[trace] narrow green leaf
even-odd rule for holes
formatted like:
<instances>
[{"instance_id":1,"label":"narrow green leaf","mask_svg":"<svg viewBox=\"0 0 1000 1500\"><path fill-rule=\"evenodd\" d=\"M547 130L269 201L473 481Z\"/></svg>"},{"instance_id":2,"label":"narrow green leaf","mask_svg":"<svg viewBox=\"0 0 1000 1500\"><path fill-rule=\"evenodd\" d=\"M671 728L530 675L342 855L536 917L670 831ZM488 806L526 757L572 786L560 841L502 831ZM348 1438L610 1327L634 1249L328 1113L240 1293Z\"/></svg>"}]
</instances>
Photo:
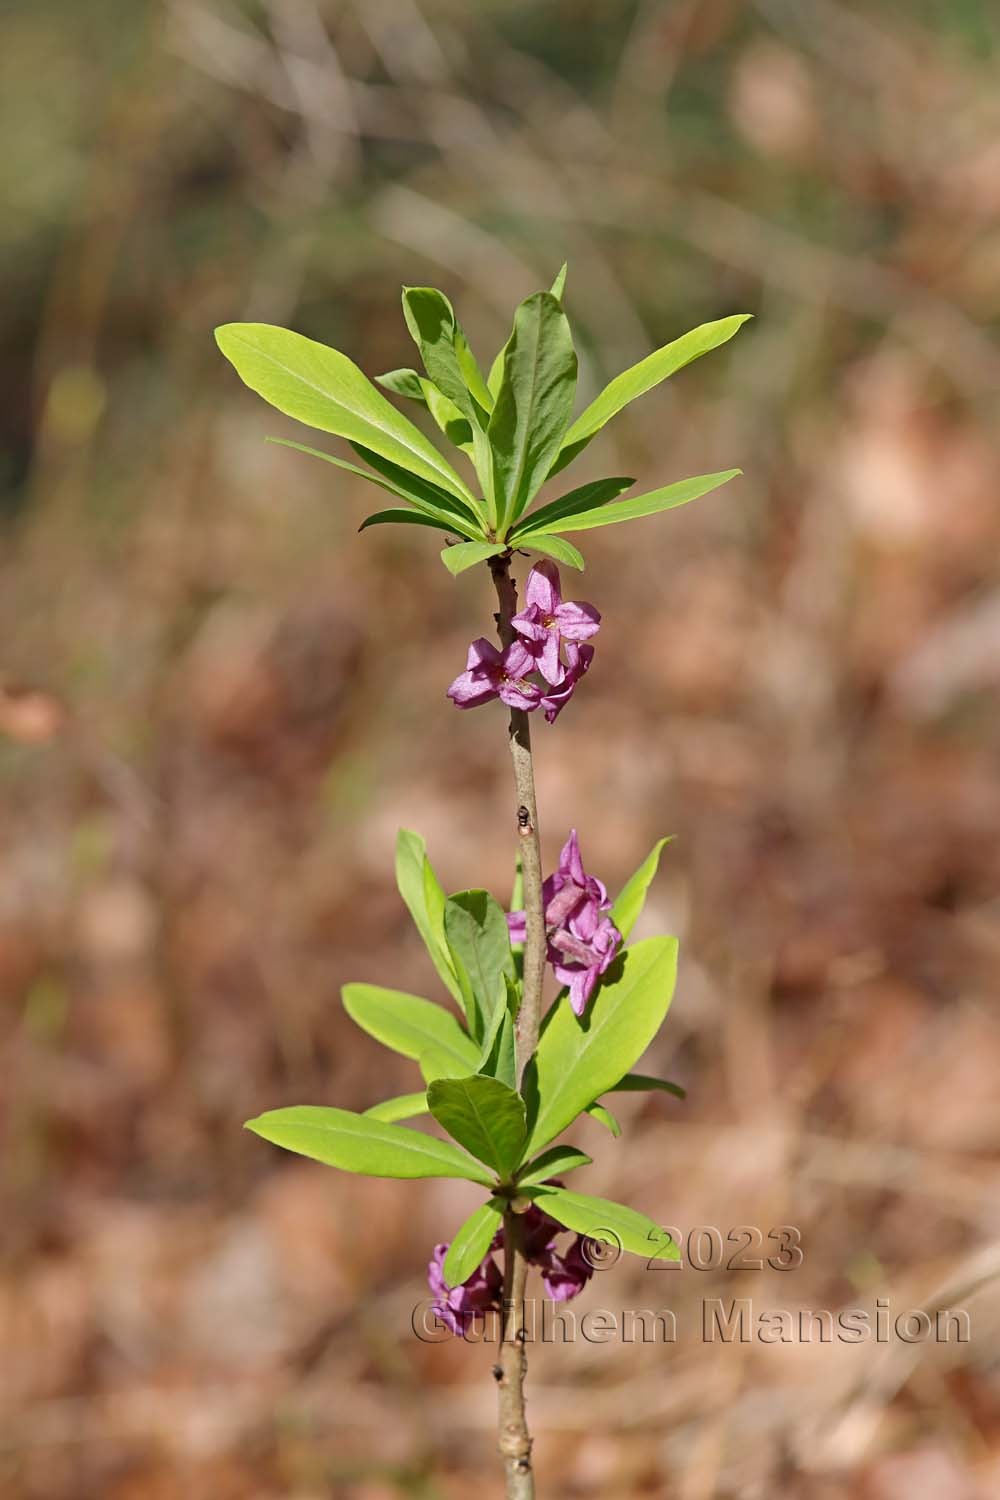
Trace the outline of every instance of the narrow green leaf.
<instances>
[{"instance_id":1,"label":"narrow green leaf","mask_svg":"<svg viewBox=\"0 0 1000 1500\"><path fill-rule=\"evenodd\" d=\"M426 398L421 386L421 378L413 368L399 368L374 377L377 383L394 394L426 404Z\"/></svg>"},{"instance_id":2,"label":"narrow green leaf","mask_svg":"<svg viewBox=\"0 0 1000 1500\"><path fill-rule=\"evenodd\" d=\"M476 1066L479 1054L478 1046L449 1011L423 998L369 984L349 983L342 988L342 998L345 1009L358 1026L391 1050L418 1062L430 1047L447 1057L452 1071L460 1076Z\"/></svg>"},{"instance_id":3,"label":"narrow green leaf","mask_svg":"<svg viewBox=\"0 0 1000 1500\"><path fill-rule=\"evenodd\" d=\"M423 837L409 830L401 829L397 834L395 873L398 888L443 983L456 1002L462 1005L462 993L450 959L445 938L443 920L445 897L428 858Z\"/></svg>"},{"instance_id":4,"label":"narrow green leaf","mask_svg":"<svg viewBox=\"0 0 1000 1500\"><path fill-rule=\"evenodd\" d=\"M492 1198L472 1212L455 1233L444 1260L442 1272L446 1285L453 1287L463 1284L476 1271L488 1252L503 1218L503 1207L496 1199Z\"/></svg>"},{"instance_id":5,"label":"narrow green leaf","mask_svg":"<svg viewBox=\"0 0 1000 1500\"><path fill-rule=\"evenodd\" d=\"M453 522L446 522L413 510L398 508L375 512L365 518L358 529L360 533L374 526L390 524L412 525L428 527L445 533L456 534L457 528Z\"/></svg>"},{"instance_id":6,"label":"narrow green leaf","mask_svg":"<svg viewBox=\"0 0 1000 1500\"><path fill-rule=\"evenodd\" d=\"M519 1186L526 1187L543 1183L552 1176L559 1175L592 1163L592 1158L585 1153L570 1145L560 1145L549 1148L519 1170L517 1180Z\"/></svg>"},{"instance_id":7,"label":"narrow green leaf","mask_svg":"<svg viewBox=\"0 0 1000 1500\"><path fill-rule=\"evenodd\" d=\"M525 300L515 314L514 326L503 356L503 373L488 429L493 465L498 534L503 535L508 524L517 520L543 484L561 443L571 415L577 376L577 361L567 320L559 302L549 292L540 292Z\"/></svg>"},{"instance_id":8,"label":"narrow green leaf","mask_svg":"<svg viewBox=\"0 0 1000 1500\"><path fill-rule=\"evenodd\" d=\"M401 470L396 470L401 482L396 483L331 454L290 440L268 437L266 441L321 459L336 467L360 477L410 504L421 514L447 525L451 531L467 538L476 539L482 535L482 528L478 517L443 491L428 485ZM377 457L368 454L368 450L358 449L365 456Z\"/></svg>"},{"instance_id":9,"label":"narrow green leaf","mask_svg":"<svg viewBox=\"0 0 1000 1500\"><path fill-rule=\"evenodd\" d=\"M470 393L486 415L492 410L494 399L483 376L477 361L461 325L456 322L455 337L455 348L460 371Z\"/></svg>"},{"instance_id":10,"label":"narrow green leaf","mask_svg":"<svg viewBox=\"0 0 1000 1500\"><path fill-rule=\"evenodd\" d=\"M510 901L509 912L522 912L524 908L523 868L520 853L517 853L515 860L515 872Z\"/></svg>"},{"instance_id":11,"label":"narrow green leaf","mask_svg":"<svg viewBox=\"0 0 1000 1500\"><path fill-rule=\"evenodd\" d=\"M428 1102L431 1113L453 1138L482 1161L493 1167L505 1178L509 1178L522 1159L526 1130L524 1100L515 1091L498 1080L481 1074L468 1077L436 1080L428 1087Z\"/></svg>"},{"instance_id":12,"label":"narrow green leaf","mask_svg":"<svg viewBox=\"0 0 1000 1500\"><path fill-rule=\"evenodd\" d=\"M519 544L523 548L537 551L581 572L585 570L585 560L577 548L561 537L545 533L533 533L523 539Z\"/></svg>"},{"instance_id":13,"label":"narrow green leaf","mask_svg":"<svg viewBox=\"0 0 1000 1500\"><path fill-rule=\"evenodd\" d=\"M632 477L614 477L589 482L525 515L510 535L513 542L536 531L559 530L558 523L567 517L580 512L588 512L609 502L636 482Z\"/></svg>"},{"instance_id":14,"label":"narrow green leaf","mask_svg":"<svg viewBox=\"0 0 1000 1500\"><path fill-rule=\"evenodd\" d=\"M469 456L473 456L475 449L472 424L462 413L455 403L438 390L434 383L428 379L422 379L421 384L429 412L439 428L451 443Z\"/></svg>"},{"instance_id":15,"label":"narrow green leaf","mask_svg":"<svg viewBox=\"0 0 1000 1500\"><path fill-rule=\"evenodd\" d=\"M636 1073L628 1073L608 1092L634 1092L663 1091L683 1100L687 1097L686 1089L675 1083L650 1076Z\"/></svg>"},{"instance_id":16,"label":"narrow green leaf","mask_svg":"<svg viewBox=\"0 0 1000 1500\"><path fill-rule=\"evenodd\" d=\"M615 901L609 914L612 921L626 941L629 937L644 906L649 887L656 875L662 851L673 836L659 839L650 853L625 884Z\"/></svg>"},{"instance_id":17,"label":"narrow green leaf","mask_svg":"<svg viewBox=\"0 0 1000 1500\"><path fill-rule=\"evenodd\" d=\"M452 402L465 417L473 422L478 420L475 402L464 377L456 348L457 322L450 300L436 289L428 287L404 287L402 291L403 311L407 326L420 352L428 376L441 393ZM469 350L463 336L463 345Z\"/></svg>"},{"instance_id":18,"label":"narrow green leaf","mask_svg":"<svg viewBox=\"0 0 1000 1500\"><path fill-rule=\"evenodd\" d=\"M619 1138L622 1132L620 1124L616 1116L603 1105L597 1101L587 1106L585 1112L597 1122L604 1126L614 1138Z\"/></svg>"},{"instance_id":19,"label":"narrow green leaf","mask_svg":"<svg viewBox=\"0 0 1000 1500\"><path fill-rule=\"evenodd\" d=\"M365 1117L388 1123L392 1123L426 1114L429 1110L425 1091L395 1097L380 1102L364 1111Z\"/></svg>"},{"instance_id":20,"label":"narrow green leaf","mask_svg":"<svg viewBox=\"0 0 1000 1500\"><path fill-rule=\"evenodd\" d=\"M447 569L455 576L475 565L507 550L506 545L486 542L468 541L442 550L441 557Z\"/></svg>"},{"instance_id":21,"label":"narrow green leaf","mask_svg":"<svg viewBox=\"0 0 1000 1500\"><path fill-rule=\"evenodd\" d=\"M547 1144L595 1100L617 1083L641 1056L661 1026L669 1006L676 975L677 939L659 936L638 944L619 957L607 972L583 1018L577 1018L567 1003L556 1006L542 1035L527 1079L537 1106L528 1148L533 1153Z\"/></svg>"},{"instance_id":22,"label":"narrow green leaf","mask_svg":"<svg viewBox=\"0 0 1000 1500\"><path fill-rule=\"evenodd\" d=\"M466 485L424 435L371 384L359 368L344 354L294 332L267 324L229 324L215 330L218 346L246 384L277 409L306 424L362 444L466 501L473 499Z\"/></svg>"},{"instance_id":23,"label":"narrow green leaf","mask_svg":"<svg viewBox=\"0 0 1000 1500\"><path fill-rule=\"evenodd\" d=\"M564 262L556 276L550 289L551 295L561 302L563 298L568 268L568 264Z\"/></svg>"},{"instance_id":24,"label":"narrow green leaf","mask_svg":"<svg viewBox=\"0 0 1000 1500\"><path fill-rule=\"evenodd\" d=\"M467 1076L469 1071L469 1064L467 1060L459 1061L452 1050L434 1043L428 1043L416 1060L426 1086L439 1079L461 1078Z\"/></svg>"},{"instance_id":25,"label":"narrow green leaf","mask_svg":"<svg viewBox=\"0 0 1000 1500\"><path fill-rule=\"evenodd\" d=\"M458 893L446 901L444 913L444 929L453 967L461 985L469 1019L470 1030L480 1041L484 1036L506 973L513 977L513 965L506 919L498 903L483 889Z\"/></svg>"},{"instance_id":26,"label":"narrow green leaf","mask_svg":"<svg viewBox=\"0 0 1000 1500\"><path fill-rule=\"evenodd\" d=\"M302 1106L270 1111L245 1123L247 1129L288 1150L350 1172L374 1176L406 1179L440 1177L464 1179L490 1186L491 1179L481 1166L454 1146L418 1131L340 1109L315 1106Z\"/></svg>"},{"instance_id":27,"label":"narrow green leaf","mask_svg":"<svg viewBox=\"0 0 1000 1500\"><path fill-rule=\"evenodd\" d=\"M516 1087L517 1075L514 1025L510 1011L506 1007L499 1013L499 1021L489 1049L485 1051L478 1072L497 1079L512 1088Z\"/></svg>"},{"instance_id":28,"label":"narrow green leaf","mask_svg":"<svg viewBox=\"0 0 1000 1500\"><path fill-rule=\"evenodd\" d=\"M740 468L713 474L693 477L645 494L628 498L587 512L582 512L556 524L553 529L561 533L593 529L654 514L683 505L713 490L742 473ZM529 537L518 538L521 545L529 545Z\"/></svg>"},{"instance_id":29,"label":"narrow green leaf","mask_svg":"<svg viewBox=\"0 0 1000 1500\"><path fill-rule=\"evenodd\" d=\"M736 315L702 325L650 354L634 366L615 377L575 421L566 434L551 472L557 473L575 458L605 424L625 406L694 360L730 340L750 315Z\"/></svg>"},{"instance_id":30,"label":"narrow green leaf","mask_svg":"<svg viewBox=\"0 0 1000 1500\"><path fill-rule=\"evenodd\" d=\"M667 1231L636 1210L613 1201L552 1186L541 1186L531 1190L530 1195L546 1213L567 1228L599 1242L607 1243L635 1254L667 1260L679 1260L679 1251Z\"/></svg>"},{"instance_id":31,"label":"narrow green leaf","mask_svg":"<svg viewBox=\"0 0 1000 1500\"><path fill-rule=\"evenodd\" d=\"M351 445L355 452L411 503L431 513L442 513L454 516L471 525L482 535L483 525L482 510L477 501L458 499L439 486L423 480L371 450L353 441Z\"/></svg>"}]
</instances>

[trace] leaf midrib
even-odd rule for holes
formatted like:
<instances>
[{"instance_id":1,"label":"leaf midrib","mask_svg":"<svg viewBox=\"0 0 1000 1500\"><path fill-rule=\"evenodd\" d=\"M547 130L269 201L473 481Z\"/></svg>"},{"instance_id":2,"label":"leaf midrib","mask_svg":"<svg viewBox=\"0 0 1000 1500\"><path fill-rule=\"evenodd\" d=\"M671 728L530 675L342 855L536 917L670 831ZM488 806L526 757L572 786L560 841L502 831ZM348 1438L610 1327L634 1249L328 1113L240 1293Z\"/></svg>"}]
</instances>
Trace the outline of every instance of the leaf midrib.
<instances>
[{"instance_id":1,"label":"leaf midrib","mask_svg":"<svg viewBox=\"0 0 1000 1500\"><path fill-rule=\"evenodd\" d=\"M460 491L455 490L455 476L429 459L427 455L373 417L357 409L353 409L321 386L289 367L274 355L238 335L232 335L233 340L271 363L304 386L351 415L359 418L382 435L389 438L443 477L447 482L447 488L459 498L472 499L471 492L467 492L459 479Z\"/></svg>"}]
</instances>

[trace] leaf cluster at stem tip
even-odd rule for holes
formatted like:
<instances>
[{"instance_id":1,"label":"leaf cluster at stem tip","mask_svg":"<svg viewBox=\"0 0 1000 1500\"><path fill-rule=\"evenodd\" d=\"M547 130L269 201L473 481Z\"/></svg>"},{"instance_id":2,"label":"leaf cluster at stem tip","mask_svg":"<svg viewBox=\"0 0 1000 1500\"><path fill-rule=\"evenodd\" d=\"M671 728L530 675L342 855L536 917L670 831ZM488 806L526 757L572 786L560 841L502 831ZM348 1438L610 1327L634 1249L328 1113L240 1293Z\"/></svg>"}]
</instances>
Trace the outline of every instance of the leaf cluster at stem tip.
<instances>
[{"instance_id":1,"label":"leaf cluster at stem tip","mask_svg":"<svg viewBox=\"0 0 1000 1500\"><path fill-rule=\"evenodd\" d=\"M574 418L578 362L564 305L565 265L549 290L536 292L517 307L510 334L485 377L447 296L433 287L403 287L403 315L423 369L401 367L375 378L384 391L422 407L459 459L467 477L341 352L285 328L260 323L231 323L216 329L217 344L245 383L275 408L307 426L345 439L363 464L287 439L274 440L369 481L390 496L389 504L365 518L360 529L386 524L414 525L438 530L452 539L440 555L453 575L518 546L582 570L584 557L565 535L647 516L693 501L742 472L735 468L682 480L645 493L620 498L635 482L626 476L591 481L536 506L541 488L579 456L610 419L630 403L696 359L730 340L750 315L734 314L702 325L659 348L617 376Z\"/></svg>"},{"instance_id":2,"label":"leaf cluster at stem tip","mask_svg":"<svg viewBox=\"0 0 1000 1500\"><path fill-rule=\"evenodd\" d=\"M489 1190L489 1198L456 1235L443 1272L453 1286L467 1277L482 1258L469 1259L494 1232L505 1205L537 1202L557 1222L580 1233L610 1236L626 1249L672 1256L673 1249L656 1226L631 1209L567 1191L552 1181L591 1163L589 1154L556 1139L583 1115L601 1110L600 1097L614 1092L663 1091L684 1097L678 1085L633 1071L667 1014L674 987L677 944L673 937L653 937L627 947L605 974L583 1019L557 998L543 1021L537 1048L517 1089L514 1026L522 993L519 965L502 908L486 891L473 890L446 897L419 836L403 829L397 838L397 884L451 1004L365 983L349 983L342 990L348 1016L374 1040L417 1064L424 1089L377 1103L363 1113L316 1105L272 1110L248 1122L248 1128L283 1148L350 1172L397 1178L450 1177L469 1181ZM661 839L621 890L610 911L625 940L640 915L667 840ZM447 1141L399 1122L428 1115L451 1137Z\"/></svg>"}]
</instances>

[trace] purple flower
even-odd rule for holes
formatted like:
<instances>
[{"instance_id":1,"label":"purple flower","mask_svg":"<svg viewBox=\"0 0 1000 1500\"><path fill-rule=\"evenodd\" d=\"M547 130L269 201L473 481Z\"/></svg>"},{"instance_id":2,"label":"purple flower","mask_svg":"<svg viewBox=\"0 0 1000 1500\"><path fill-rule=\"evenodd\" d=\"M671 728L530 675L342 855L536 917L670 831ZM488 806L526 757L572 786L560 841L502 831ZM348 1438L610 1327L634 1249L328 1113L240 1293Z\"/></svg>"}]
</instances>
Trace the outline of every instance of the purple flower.
<instances>
[{"instance_id":1,"label":"purple flower","mask_svg":"<svg viewBox=\"0 0 1000 1500\"><path fill-rule=\"evenodd\" d=\"M577 684L589 669L595 653L592 646L568 642L566 646L567 665L562 671L562 678L545 692L541 699L541 705L544 709L545 718L548 723L554 723L562 709L571 698Z\"/></svg>"},{"instance_id":2,"label":"purple flower","mask_svg":"<svg viewBox=\"0 0 1000 1500\"><path fill-rule=\"evenodd\" d=\"M503 1249L503 1232L499 1229L482 1263L467 1281L458 1287L448 1288L443 1279L443 1264L448 1248L447 1243L436 1246L428 1268L428 1282L432 1295L434 1312L454 1335L465 1337L474 1327L477 1318L502 1308L503 1278L491 1252ZM520 1219L522 1250L528 1262L540 1269L546 1294L554 1301L566 1301L577 1295L588 1282L593 1269L582 1253L583 1237L577 1234L564 1255L554 1249L555 1238L566 1232L562 1226L532 1203Z\"/></svg>"},{"instance_id":3,"label":"purple flower","mask_svg":"<svg viewBox=\"0 0 1000 1500\"><path fill-rule=\"evenodd\" d=\"M447 695L460 709L473 708L498 697L509 707L532 711L541 702L541 689L526 679L536 666L531 653L521 641L514 641L502 653L485 638L479 638L469 646L466 671L456 678L447 691Z\"/></svg>"},{"instance_id":4,"label":"purple flower","mask_svg":"<svg viewBox=\"0 0 1000 1500\"><path fill-rule=\"evenodd\" d=\"M611 906L604 883L585 872L576 833L574 829L562 849L558 869L542 884L549 960L559 981L568 986L570 1003L577 1016L583 1014L600 977L611 964L622 941L620 933L606 914ZM522 943L526 940L526 921L524 912L513 912L507 918L511 942Z\"/></svg>"},{"instance_id":5,"label":"purple flower","mask_svg":"<svg viewBox=\"0 0 1000 1500\"><path fill-rule=\"evenodd\" d=\"M535 565L528 574L525 590L525 608L512 619L512 627L528 641L542 676L555 687L562 683L564 675L560 658L560 643L584 642L598 632L601 615L589 602L563 602L558 570L554 563L546 560Z\"/></svg>"},{"instance_id":6,"label":"purple flower","mask_svg":"<svg viewBox=\"0 0 1000 1500\"><path fill-rule=\"evenodd\" d=\"M438 1244L428 1267L428 1282L433 1299L433 1310L454 1335L464 1336L474 1325L477 1316L492 1310L500 1311L503 1285L502 1273L489 1253L469 1279L459 1286L448 1288L443 1278L443 1264L449 1244Z\"/></svg>"}]
</instances>

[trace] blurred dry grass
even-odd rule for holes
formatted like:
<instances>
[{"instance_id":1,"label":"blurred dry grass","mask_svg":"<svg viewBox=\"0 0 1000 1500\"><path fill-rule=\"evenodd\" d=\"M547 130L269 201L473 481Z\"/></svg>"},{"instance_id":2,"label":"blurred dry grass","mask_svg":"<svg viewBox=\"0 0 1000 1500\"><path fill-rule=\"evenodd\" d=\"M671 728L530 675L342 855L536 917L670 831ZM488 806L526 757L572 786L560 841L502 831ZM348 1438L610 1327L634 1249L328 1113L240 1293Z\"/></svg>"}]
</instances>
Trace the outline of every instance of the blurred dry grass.
<instances>
[{"instance_id":1,"label":"blurred dry grass","mask_svg":"<svg viewBox=\"0 0 1000 1500\"><path fill-rule=\"evenodd\" d=\"M647 922L683 937L683 979L654 1063L688 1085L689 1101L625 1099L626 1148L587 1128L590 1190L615 1189L670 1224L799 1224L806 1258L794 1276L684 1272L666 1285L619 1266L586 1294L589 1306L672 1305L682 1331L677 1345L543 1348L531 1362L531 1407L543 1495L973 1500L1000 1487L998 1236L1000 860L996 290L1000 271L1000 21L987 2L846 5L836 0L543 1L351 0L53 0L4 9L0 355L6 522L0 601L0 975L3 1415L0 1486L22 1500L298 1500L497 1495L486 1353L417 1343L407 1328L430 1245L467 1205L462 1187L361 1184L272 1153L237 1127L260 1107L308 1100L362 1107L412 1076L347 1026L336 999L341 981L363 977L420 990L432 981L389 878L396 826L421 828L449 884L508 888L508 788L499 714L456 716L441 695L490 606L481 578L449 581L420 537L355 533L364 498L348 483L260 440L282 427L233 381L210 342L214 323L247 316L287 322L350 350L371 373L408 359L395 291L403 279L444 284L482 350L503 339L511 305L570 260L569 298L588 387L697 320L749 308L759 317L734 345L635 408L586 455L591 473L628 471L651 483L739 462L748 477L694 508L592 541L585 592L606 614L597 666L569 715L539 741L545 839L551 855L575 822L591 864L614 885L662 832L677 832ZM965 1346L705 1346L696 1335L703 1297L753 1295L758 1307L969 1306L974 1338Z\"/></svg>"}]
</instances>

